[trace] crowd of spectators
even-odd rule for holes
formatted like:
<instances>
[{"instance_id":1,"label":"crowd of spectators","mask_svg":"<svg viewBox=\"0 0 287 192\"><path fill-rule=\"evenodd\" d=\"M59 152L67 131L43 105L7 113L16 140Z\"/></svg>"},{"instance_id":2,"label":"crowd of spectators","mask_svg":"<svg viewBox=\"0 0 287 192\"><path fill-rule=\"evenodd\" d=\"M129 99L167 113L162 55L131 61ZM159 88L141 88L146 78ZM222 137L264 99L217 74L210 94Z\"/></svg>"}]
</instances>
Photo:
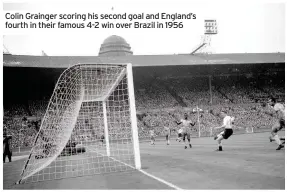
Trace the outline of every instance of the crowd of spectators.
<instances>
[{"instance_id":1,"label":"crowd of spectators","mask_svg":"<svg viewBox=\"0 0 287 192\"><path fill-rule=\"evenodd\" d=\"M7 130L7 134L10 135L12 135L12 148L16 148L20 146L23 147L31 147L33 144L37 131L37 130L34 123L33 122L35 121L23 121L23 119L21 118L11 118L7 117L9 118L4 118L4 128L8 129Z\"/></svg>"},{"instance_id":2,"label":"crowd of spectators","mask_svg":"<svg viewBox=\"0 0 287 192\"><path fill-rule=\"evenodd\" d=\"M4 117L14 117L12 118L17 117L15 118L19 117L28 116L28 113L26 109L25 110L25 105L21 103L22 104L12 103L14 104L9 103L8 106L5 106L4 104Z\"/></svg>"},{"instance_id":3,"label":"crowd of spectators","mask_svg":"<svg viewBox=\"0 0 287 192\"><path fill-rule=\"evenodd\" d=\"M259 82L260 86L253 80L246 77L217 77L212 80L212 103L210 103L210 89L207 77L195 77L193 78L175 78L164 80L164 81L156 79L150 83L145 84L135 88L135 94L137 111L144 115L138 119L139 135L140 138L148 137L148 133L150 129L155 129L156 135L163 135L163 126L170 126L174 132L177 128L175 121L181 119L186 111L193 122L197 122L194 130L197 134L200 125L201 132L211 133L211 128L220 125L222 120L217 116L222 108L227 109L228 113L236 118L235 128L269 129L276 118L267 113L269 109L261 105L271 95L282 99L281 102L284 102L285 91L284 86L284 82L279 83L271 80ZM4 125L7 129L7 132L13 136L12 143L13 148L20 146L32 146L37 130L32 122L23 126L23 122L22 118L30 116L43 118L48 104L48 99L28 101L26 104L19 104L4 106ZM114 116L109 118L109 131L112 138L125 137L129 137L132 132L127 130L129 119L129 110L126 108L127 102L118 104L123 106L112 109L108 109ZM100 125L104 125L91 117L86 117L89 122L84 119L82 123L77 125L77 129L72 133L75 135L82 135L86 134L81 131L81 125ZM97 137L103 134L100 130L94 131L91 130L88 135L97 135ZM192 113L192 110L198 106L202 111L198 117L198 113ZM186 106L182 106L178 98L180 98ZM123 110L120 114L117 110ZM121 130L116 129L120 126ZM88 112L92 110L87 108Z\"/></svg>"},{"instance_id":4,"label":"crowd of spectators","mask_svg":"<svg viewBox=\"0 0 287 192\"><path fill-rule=\"evenodd\" d=\"M31 113L33 116L42 117L44 116L46 109L48 105L48 102L49 100L45 98L42 100L32 100L28 101L28 103L29 109Z\"/></svg>"},{"instance_id":5,"label":"crowd of spectators","mask_svg":"<svg viewBox=\"0 0 287 192\"><path fill-rule=\"evenodd\" d=\"M252 103L254 104L244 104L240 105L236 104L230 105L232 104L221 105L203 106L203 111L199 113L191 111L197 108L186 108L171 110L170 112L166 112L161 110L145 113L144 116L138 124L140 137L148 137L148 131L153 128L158 136L163 136L164 132L163 126L168 126L174 131L180 127L174 122L184 118L184 113L188 113L189 119L196 123L194 127L193 134L197 136L200 129L202 136L211 136L213 132L212 128L222 125L222 120L219 116L219 114L222 109L226 110L229 115L234 116L236 120L234 126L235 131L246 133L247 129L251 131L252 130L255 132L269 131L273 125L277 120L276 115L269 115L275 113L267 107L264 107L259 104Z\"/></svg>"},{"instance_id":6,"label":"crowd of spectators","mask_svg":"<svg viewBox=\"0 0 287 192\"><path fill-rule=\"evenodd\" d=\"M141 86L141 88L136 88L135 91L136 105L138 110L148 109L167 108L177 106L178 104L174 97L167 91L167 89L160 84L156 82L156 79L153 83Z\"/></svg>"},{"instance_id":7,"label":"crowd of spectators","mask_svg":"<svg viewBox=\"0 0 287 192\"><path fill-rule=\"evenodd\" d=\"M174 92L178 94L188 106L192 106L197 105L201 103L208 104L209 100L209 92L208 83L206 79L200 78L192 78L190 79L173 79L167 80L167 84L174 90ZM196 84L192 82L196 81Z\"/></svg>"}]
</instances>

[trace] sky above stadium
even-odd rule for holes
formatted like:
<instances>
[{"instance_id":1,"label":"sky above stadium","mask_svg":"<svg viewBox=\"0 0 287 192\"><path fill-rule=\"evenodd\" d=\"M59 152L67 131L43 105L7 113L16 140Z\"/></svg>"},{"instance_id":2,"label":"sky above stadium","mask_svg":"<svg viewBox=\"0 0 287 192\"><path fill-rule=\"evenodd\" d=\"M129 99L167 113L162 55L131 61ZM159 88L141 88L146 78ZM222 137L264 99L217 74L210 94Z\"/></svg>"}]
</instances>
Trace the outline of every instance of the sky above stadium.
<instances>
[{"instance_id":1,"label":"sky above stadium","mask_svg":"<svg viewBox=\"0 0 287 192\"><path fill-rule=\"evenodd\" d=\"M173 54L182 53L189 53L200 44L201 37L204 31L204 19L216 19L218 24L218 34L212 37L211 44L211 49L213 53L244 53L285 52L285 5L277 1L265 1L248 3L247 1L149 1L56 1L29 1L25 3L5 0L3 6L3 11L23 11L63 13L86 13L90 12L99 13L159 13L163 12L171 14L176 13L191 13L196 14L196 20L184 20L184 28L180 29L95 29L79 30L71 29L67 30L53 29L45 29L40 32L36 30L25 31L17 30L10 32L4 31L3 43L10 53L22 55L41 55L42 50L49 55L54 56L65 55L70 56L74 55L81 56L96 56L104 39L111 35L117 35L123 37L130 45L135 55Z\"/></svg>"}]
</instances>

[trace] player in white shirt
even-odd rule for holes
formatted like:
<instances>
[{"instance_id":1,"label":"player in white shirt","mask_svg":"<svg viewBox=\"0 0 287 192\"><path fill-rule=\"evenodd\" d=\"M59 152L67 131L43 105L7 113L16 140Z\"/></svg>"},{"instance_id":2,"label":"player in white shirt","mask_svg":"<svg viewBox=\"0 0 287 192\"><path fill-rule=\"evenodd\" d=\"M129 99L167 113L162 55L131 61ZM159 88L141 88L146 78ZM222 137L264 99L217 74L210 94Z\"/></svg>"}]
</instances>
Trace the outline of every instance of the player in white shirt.
<instances>
[{"instance_id":1,"label":"player in white shirt","mask_svg":"<svg viewBox=\"0 0 287 192\"><path fill-rule=\"evenodd\" d=\"M271 98L270 100L269 98L268 104L276 113L278 120L272 127L271 131L271 135L269 138L271 143L273 140L274 142L275 140L278 145L278 148L275 150L279 150L284 147L285 139L284 137L284 142L282 143L278 135L278 132L285 127L285 107L284 105L280 103L276 103L276 99L275 98Z\"/></svg>"},{"instance_id":2,"label":"player in white shirt","mask_svg":"<svg viewBox=\"0 0 287 192\"><path fill-rule=\"evenodd\" d=\"M233 133L232 125L234 121L235 118L230 116L228 116L226 111L222 111L220 114L220 115L223 119L223 125L219 127L215 127L214 129L219 129L224 128L224 131L223 131L214 138L214 140L217 140L218 144L219 149L218 147L217 151L222 151L222 145L221 141L224 139L228 139Z\"/></svg>"},{"instance_id":3,"label":"player in white shirt","mask_svg":"<svg viewBox=\"0 0 287 192\"><path fill-rule=\"evenodd\" d=\"M180 127L178 130L178 136L176 140L177 141L181 142L182 135L182 131L183 131Z\"/></svg>"},{"instance_id":4,"label":"player in white shirt","mask_svg":"<svg viewBox=\"0 0 287 192\"><path fill-rule=\"evenodd\" d=\"M186 141L185 138L186 136L189 143L189 147L192 148L192 146L190 142L191 128L189 127L190 125L193 126L196 124L192 122L193 121L188 120L188 116L186 112L184 115L184 119L182 119L178 122L179 121L176 121L177 125L178 125L182 124L182 134L183 140L185 144L185 149L187 149L187 143L184 141Z\"/></svg>"}]
</instances>

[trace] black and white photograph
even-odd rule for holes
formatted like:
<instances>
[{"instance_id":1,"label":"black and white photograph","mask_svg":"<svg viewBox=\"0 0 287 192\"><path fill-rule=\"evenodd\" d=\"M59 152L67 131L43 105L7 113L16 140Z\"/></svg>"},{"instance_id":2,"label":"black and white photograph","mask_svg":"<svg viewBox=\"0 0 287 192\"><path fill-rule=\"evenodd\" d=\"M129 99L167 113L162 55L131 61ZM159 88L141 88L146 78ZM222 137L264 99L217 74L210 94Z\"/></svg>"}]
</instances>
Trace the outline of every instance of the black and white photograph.
<instances>
[{"instance_id":1,"label":"black and white photograph","mask_svg":"<svg viewBox=\"0 0 287 192\"><path fill-rule=\"evenodd\" d=\"M285 190L285 51L286 1L247 1L205 0L201 1L117 0L100 1L82 0L62 1L32 0L23 1L2 0L2 29L1 34L3 45L1 110L3 117L1 132L3 136L3 190L211 190Z\"/></svg>"}]
</instances>

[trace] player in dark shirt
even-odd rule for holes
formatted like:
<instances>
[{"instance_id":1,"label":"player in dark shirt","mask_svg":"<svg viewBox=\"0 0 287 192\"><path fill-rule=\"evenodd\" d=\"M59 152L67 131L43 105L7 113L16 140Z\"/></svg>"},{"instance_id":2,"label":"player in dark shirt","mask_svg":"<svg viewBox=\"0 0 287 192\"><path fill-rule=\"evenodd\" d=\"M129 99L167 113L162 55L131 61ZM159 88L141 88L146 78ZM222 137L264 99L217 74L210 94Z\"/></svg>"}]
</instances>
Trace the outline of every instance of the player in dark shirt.
<instances>
[{"instance_id":1,"label":"player in dark shirt","mask_svg":"<svg viewBox=\"0 0 287 192\"><path fill-rule=\"evenodd\" d=\"M187 149L187 144L185 139L187 136L188 144L189 142L189 147L192 148L192 146L190 142L190 140L191 130L189 126L194 126L195 124L196 123L189 120L188 119L188 115L186 112L184 115L184 119L179 120L181 121L176 121L174 122L178 125L182 124L182 128L183 132L182 133L183 141L185 145L185 149Z\"/></svg>"},{"instance_id":2,"label":"player in dark shirt","mask_svg":"<svg viewBox=\"0 0 287 192\"><path fill-rule=\"evenodd\" d=\"M7 131L5 128L3 131L3 162L5 163L6 157L7 155L10 163L12 160L12 156L11 143L12 137L11 135L7 135Z\"/></svg>"}]
</instances>

